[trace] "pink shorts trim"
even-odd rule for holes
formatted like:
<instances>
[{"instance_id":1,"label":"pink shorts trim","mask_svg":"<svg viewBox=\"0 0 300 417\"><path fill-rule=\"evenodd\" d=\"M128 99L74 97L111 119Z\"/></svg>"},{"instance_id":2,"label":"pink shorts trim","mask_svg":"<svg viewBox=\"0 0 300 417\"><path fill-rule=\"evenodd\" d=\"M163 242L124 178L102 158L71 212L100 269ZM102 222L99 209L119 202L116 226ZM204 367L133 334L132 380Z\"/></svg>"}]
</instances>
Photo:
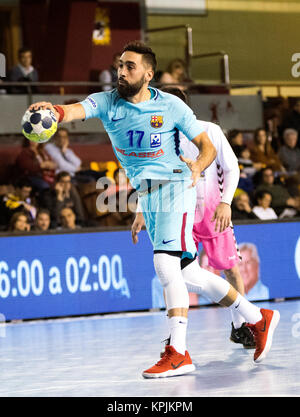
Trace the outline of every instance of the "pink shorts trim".
<instances>
[{"instance_id":1,"label":"pink shorts trim","mask_svg":"<svg viewBox=\"0 0 300 417\"><path fill-rule=\"evenodd\" d=\"M214 237L208 239L200 238L193 232L193 236L197 249L200 241L202 243L204 250L208 258L208 262L210 266L217 270L227 270L232 268L239 262L240 258L238 253L237 246L233 231L230 227L228 230Z\"/></svg>"}]
</instances>

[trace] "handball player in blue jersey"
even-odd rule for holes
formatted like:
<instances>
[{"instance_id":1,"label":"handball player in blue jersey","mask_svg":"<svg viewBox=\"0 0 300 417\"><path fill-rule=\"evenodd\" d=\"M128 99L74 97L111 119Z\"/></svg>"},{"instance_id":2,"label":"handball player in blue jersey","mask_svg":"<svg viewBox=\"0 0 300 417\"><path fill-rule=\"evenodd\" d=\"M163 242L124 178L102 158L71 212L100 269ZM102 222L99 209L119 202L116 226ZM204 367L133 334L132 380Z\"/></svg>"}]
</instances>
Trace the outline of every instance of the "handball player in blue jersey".
<instances>
[{"instance_id":1,"label":"handball player in blue jersey","mask_svg":"<svg viewBox=\"0 0 300 417\"><path fill-rule=\"evenodd\" d=\"M196 248L193 241L192 232L196 202L196 192L195 187L203 170L211 164L216 155L216 150L190 108L180 98L148 86L156 69L156 58L151 48L138 41L127 44L123 50L119 62L117 88L111 91L92 94L82 102L68 105L53 105L48 102L33 103L28 109L48 108L54 112L59 122L67 122L97 118L101 120L109 136L115 153L126 173L133 187L137 190L139 197L139 210L143 212L148 233L153 245L155 270L165 290L169 329L171 337L170 342L162 359L142 374L146 378L156 378L180 375L194 371L195 367L186 349L186 335L189 300L188 292L183 278L184 270L188 266L190 271L196 270L196 275L208 297L224 306L238 309L248 322L253 324L253 331L259 335L254 360L258 362L264 358L271 346L272 336L279 319L279 313L258 308L250 303L243 297L225 280L200 268L196 259ZM179 130L200 149L199 156L195 161L182 157L179 144ZM132 238L136 244L138 231L133 229Z\"/></svg>"}]
</instances>

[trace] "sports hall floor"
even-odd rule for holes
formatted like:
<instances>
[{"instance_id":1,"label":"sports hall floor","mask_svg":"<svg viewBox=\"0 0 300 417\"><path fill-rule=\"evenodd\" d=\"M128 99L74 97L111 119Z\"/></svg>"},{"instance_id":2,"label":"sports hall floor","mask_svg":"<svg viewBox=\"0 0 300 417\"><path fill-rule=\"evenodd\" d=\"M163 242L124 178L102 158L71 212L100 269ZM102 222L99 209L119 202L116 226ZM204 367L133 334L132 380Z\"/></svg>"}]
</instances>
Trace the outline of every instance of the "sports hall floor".
<instances>
[{"instance_id":1,"label":"sports hall floor","mask_svg":"<svg viewBox=\"0 0 300 417\"><path fill-rule=\"evenodd\" d=\"M1 325L0 350L0 397L200 397L214 396L221 397L244 396L300 396L300 299L281 302L256 303L259 307L279 309L281 316L281 320L274 335L272 350L262 364L254 364L252 359L253 353L229 341L230 325L230 314L227 309L215 307L203 307L189 311L188 348L196 368L195 372L185 376L154 380L143 379L140 372L153 365L159 358L159 353L163 345L161 341L167 337L165 312L96 316L66 319L42 320Z\"/></svg>"}]
</instances>

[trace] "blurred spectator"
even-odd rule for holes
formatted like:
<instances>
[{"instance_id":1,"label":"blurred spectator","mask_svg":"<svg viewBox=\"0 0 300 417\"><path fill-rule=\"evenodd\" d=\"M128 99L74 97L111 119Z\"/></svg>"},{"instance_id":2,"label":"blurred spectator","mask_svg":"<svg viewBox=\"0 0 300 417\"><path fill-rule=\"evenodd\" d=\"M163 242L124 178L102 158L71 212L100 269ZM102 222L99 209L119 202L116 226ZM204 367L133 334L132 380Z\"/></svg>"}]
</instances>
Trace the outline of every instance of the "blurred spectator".
<instances>
[{"instance_id":1,"label":"blurred spectator","mask_svg":"<svg viewBox=\"0 0 300 417\"><path fill-rule=\"evenodd\" d=\"M47 209L40 209L37 214L36 217L34 226L34 230L43 232L47 231L50 227L51 219L50 215L50 211Z\"/></svg>"},{"instance_id":2,"label":"blurred spectator","mask_svg":"<svg viewBox=\"0 0 300 417\"><path fill-rule=\"evenodd\" d=\"M297 130L293 129L285 129L283 133L283 138L284 144L280 148L278 155L282 163L285 168L289 173L293 173L296 171L300 171L300 149L296 146L298 139L298 134Z\"/></svg>"},{"instance_id":3,"label":"blurred spectator","mask_svg":"<svg viewBox=\"0 0 300 417\"><path fill-rule=\"evenodd\" d=\"M36 69L32 65L32 53L31 49L27 48L21 48L18 53L19 63L8 72L7 81L18 82L23 82L27 81L32 82L38 82L38 74ZM28 93L28 88L24 86L19 87L15 86L10 88L9 92L16 94L24 94ZM31 87L31 92L37 92L37 87Z\"/></svg>"},{"instance_id":4,"label":"blurred spectator","mask_svg":"<svg viewBox=\"0 0 300 417\"><path fill-rule=\"evenodd\" d=\"M104 84L104 83L109 85L104 85L101 87L103 92L104 91L108 91L113 89L116 85L118 78L117 72L121 55L122 54L118 52L113 55L113 60L112 64L109 69L105 70L102 71L99 76L99 82Z\"/></svg>"},{"instance_id":5,"label":"blurred spectator","mask_svg":"<svg viewBox=\"0 0 300 417\"><path fill-rule=\"evenodd\" d=\"M37 210L33 202L31 197L32 187L30 182L25 179L21 179L16 183L14 191L9 192L1 197L0 204L0 208L1 228L6 228L12 216L17 212L21 211L26 213L26 214L32 223L35 219Z\"/></svg>"},{"instance_id":6,"label":"blurred spectator","mask_svg":"<svg viewBox=\"0 0 300 417\"><path fill-rule=\"evenodd\" d=\"M229 130L227 134L227 138L236 156L238 157L238 156L243 148L244 150L243 136L242 132L240 130L236 129L231 129L233 130Z\"/></svg>"},{"instance_id":7,"label":"blurred spectator","mask_svg":"<svg viewBox=\"0 0 300 417\"><path fill-rule=\"evenodd\" d=\"M242 192L236 196L233 200L232 205L232 219L235 220L240 220L259 219L253 211L251 207L249 195L245 192Z\"/></svg>"},{"instance_id":8,"label":"blurred spectator","mask_svg":"<svg viewBox=\"0 0 300 417\"><path fill-rule=\"evenodd\" d=\"M98 212L104 212L105 208L107 211L105 219L105 226L118 226L131 225L133 220L133 214L136 207L129 207L128 201L131 194L134 191L132 187L129 182L125 172L123 169L118 168L114 173L114 179L115 183L110 185L104 192L103 196L104 197L100 200L104 202L103 206L98 202L97 206Z\"/></svg>"},{"instance_id":9,"label":"blurred spectator","mask_svg":"<svg viewBox=\"0 0 300 417\"><path fill-rule=\"evenodd\" d=\"M175 84L172 86L179 88L183 90L184 90L188 87L185 85L180 85L180 83L182 83L191 82L191 81L187 76L186 71L186 67L185 63L182 59L176 58L175 57L168 65L165 72L162 74L159 80L159 83L163 85L166 84L171 87L171 84Z\"/></svg>"},{"instance_id":10,"label":"blurred spectator","mask_svg":"<svg viewBox=\"0 0 300 417\"><path fill-rule=\"evenodd\" d=\"M273 220L278 218L278 217L273 209L271 208L272 196L268 191L267 191L262 190L257 192L255 196L256 200L256 204L253 208L252 210L253 212L259 219L264 220Z\"/></svg>"},{"instance_id":11,"label":"blurred spectator","mask_svg":"<svg viewBox=\"0 0 300 417\"><path fill-rule=\"evenodd\" d=\"M49 142L45 145L45 149L50 157L54 161L56 165L56 169L55 173L57 174L62 171L66 171L73 177L78 170L80 169L81 165L81 161L79 157L75 154L73 150L69 148L70 141L69 138L69 133L68 129L64 127L60 127L57 131L54 136L53 141Z\"/></svg>"},{"instance_id":12,"label":"blurred spectator","mask_svg":"<svg viewBox=\"0 0 300 417\"><path fill-rule=\"evenodd\" d=\"M67 207L72 208L77 218L78 222L83 223L85 219L84 209L78 192L75 186L71 182L71 177L69 173L63 171L57 174L56 180L54 186L49 189L44 191L40 196L40 208L49 208L51 219L51 227L54 228L58 226L60 219L60 213L63 208Z\"/></svg>"},{"instance_id":13,"label":"blurred spectator","mask_svg":"<svg viewBox=\"0 0 300 417\"><path fill-rule=\"evenodd\" d=\"M16 212L18 213L14 213L10 220L8 230L12 232L21 232L30 231L30 226L27 215L25 212Z\"/></svg>"},{"instance_id":14,"label":"blurred spectator","mask_svg":"<svg viewBox=\"0 0 300 417\"><path fill-rule=\"evenodd\" d=\"M81 165L82 161L69 146L70 142L68 129L64 127L60 127L57 131L54 136L53 143L52 141L45 144L45 149L47 153L55 164L56 168L55 173L57 174L63 171L68 172L74 180L73 183L88 183L93 181L97 181L100 177L105 176L106 171L96 171L89 169L81 169Z\"/></svg>"},{"instance_id":15,"label":"blurred spectator","mask_svg":"<svg viewBox=\"0 0 300 417\"><path fill-rule=\"evenodd\" d=\"M271 206L275 211L278 217L282 213L285 208L291 208L295 210L295 215L299 207L299 197L292 197L289 193L286 187L281 183L276 184L273 170L269 167L265 167L261 172L262 177L260 184L256 188L256 192L262 191L268 191L272 196L272 202Z\"/></svg>"},{"instance_id":16,"label":"blurred spectator","mask_svg":"<svg viewBox=\"0 0 300 417\"><path fill-rule=\"evenodd\" d=\"M286 129L291 128L297 130L298 134L298 140L297 145L300 149L300 99L297 99L297 100L294 105L292 110L286 115L282 123L281 128L281 132L282 132Z\"/></svg>"},{"instance_id":17,"label":"blurred spectator","mask_svg":"<svg viewBox=\"0 0 300 417\"><path fill-rule=\"evenodd\" d=\"M60 220L61 228L69 230L74 230L80 228L80 226L76 224L76 216L72 208L68 207L64 207L60 212Z\"/></svg>"},{"instance_id":18,"label":"blurred spectator","mask_svg":"<svg viewBox=\"0 0 300 417\"><path fill-rule=\"evenodd\" d=\"M262 128L257 128L254 134L253 146L251 148L251 157L252 161L256 163L260 163L262 168L266 167L267 165L271 167L274 171L284 172L285 170L279 158L269 143L266 130Z\"/></svg>"},{"instance_id":19,"label":"blurred spectator","mask_svg":"<svg viewBox=\"0 0 300 417\"><path fill-rule=\"evenodd\" d=\"M241 146L240 150L237 155L238 161L240 168L241 173L245 174L245 176L250 177L252 177L257 171L261 169L261 165L262 164L253 162L251 158L251 153L248 147L244 145L242 146Z\"/></svg>"},{"instance_id":20,"label":"blurred spectator","mask_svg":"<svg viewBox=\"0 0 300 417\"><path fill-rule=\"evenodd\" d=\"M48 188L54 183L55 178L55 174L56 164L50 157L44 148L44 144L39 144L24 138L21 153L17 156L16 163L16 167L18 171L18 175L21 177L26 178L30 181L32 186L38 191L41 191Z\"/></svg>"}]
</instances>

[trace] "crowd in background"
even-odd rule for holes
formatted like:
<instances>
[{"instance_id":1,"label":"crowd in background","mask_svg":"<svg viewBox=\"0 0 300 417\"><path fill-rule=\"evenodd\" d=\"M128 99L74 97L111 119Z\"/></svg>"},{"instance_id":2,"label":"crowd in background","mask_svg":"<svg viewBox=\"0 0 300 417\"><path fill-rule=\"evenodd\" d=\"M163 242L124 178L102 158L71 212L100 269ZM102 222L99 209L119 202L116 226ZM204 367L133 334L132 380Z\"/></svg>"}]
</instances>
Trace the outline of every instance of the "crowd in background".
<instances>
[{"instance_id":1,"label":"crowd in background","mask_svg":"<svg viewBox=\"0 0 300 417\"><path fill-rule=\"evenodd\" d=\"M16 158L13 177L10 183L0 184L0 231L25 232L30 230L45 231L51 229L75 230L80 227L111 226L125 226L131 224L134 214L131 210L110 212L108 210L98 211L96 203L99 193L96 188L96 181L106 176L106 171L95 171L87 167L83 168L81 158L70 147L69 131L65 128L59 128L54 137L49 143L39 144L24 139L21 151ZM296 100L292 109L282 109L278 104L266 118L266 126L257 128L250 139L242 131L236 130L224 132L238 159L240 170L240 179L232 205L232 220L273 220L300 216L300 100ZM155 81L161 84L175 85L183 90L188 88L189 79L186 74L184 61L174 58L165 71L156 73ZM19 52L19 64L8 73L8 81L38 81L38 75L32 64L32 54L30 49L24 48ZM126 193L128 200L133 191L127 179L125 190L120 188L120 176L125 175L119 166L108 184L109 194L114 194L117 201L121 191ZM120 54L115 54L111 67L99 74L99 81L106 84L102 90L110 89L116 81L116 72ZM7 92L16 93L24 93L24 87L14 87Z\"/></svg>"}]
</instances>

